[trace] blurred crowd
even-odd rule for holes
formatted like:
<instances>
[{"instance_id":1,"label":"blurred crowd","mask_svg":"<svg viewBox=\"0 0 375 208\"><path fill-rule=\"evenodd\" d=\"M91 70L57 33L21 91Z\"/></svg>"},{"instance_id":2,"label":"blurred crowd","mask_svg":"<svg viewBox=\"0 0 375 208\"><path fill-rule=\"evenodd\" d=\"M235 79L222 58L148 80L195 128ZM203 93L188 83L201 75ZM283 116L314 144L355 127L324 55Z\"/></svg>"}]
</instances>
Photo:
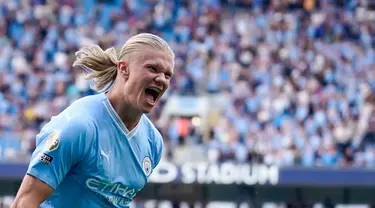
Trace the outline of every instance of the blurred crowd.
<instances>
[{"instance_id":1,"label":"blurred crowd","mask_svg":"<svg viewBox=\"0 0 375 208\"><path fill-rule=\"evenodd\" d=\"M90 89L90 82L84 79L82 71L72 68L75 51L88 44L98 44L104 49L115 46L119 49L127 38L140 32L151 32L166 39L176 53L175 74L165 98L149 116L153 121L157 121L165 103L171 95L209 96L217 93L228 98L220 110L209 115L214 122L202 132L197 130L190 119L174 118L166 125L157 125L165 138L166 158L179 161L190 157L183 157L183 152L199 152L203 159L213 162L223 161L256 162L286 166L300 165L309 166L375 167L375 115L371 112L375 101L373 93L375 85L375 4L365 0L285 0L281 1L263 0L222 1L218 0L175 1L137 0L122 1L68 0L18 0L0 2L0 160L13 161L27 161L35 146L35 136L44 124L78 98L96 93Z\"/></svg>"}]
</instances>

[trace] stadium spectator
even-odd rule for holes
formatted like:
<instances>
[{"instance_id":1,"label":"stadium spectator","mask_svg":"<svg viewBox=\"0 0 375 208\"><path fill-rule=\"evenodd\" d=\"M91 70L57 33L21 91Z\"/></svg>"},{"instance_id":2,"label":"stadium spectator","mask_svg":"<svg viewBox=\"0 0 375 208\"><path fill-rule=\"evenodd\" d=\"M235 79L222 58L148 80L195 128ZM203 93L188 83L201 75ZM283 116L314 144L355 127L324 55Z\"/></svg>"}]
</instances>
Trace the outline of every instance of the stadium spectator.
<instances>
[{"instance_id":1,"label":"stadium spectator","mask_svg":"<svg viewBox=\"0 0 375 208\"><path fill-rule=\"evenodd\" d=\"M372 108L375 83L375 25L371 13L375 6L366 1L306 1L302 4L297 1L237 1L238 5L225 1L214 0L206 1L137 1L102 3L95 4L93 0L86 0L81 3L68 1L30 1L28 5L22 1L6 1L0 3L0 158L10 161L27 160L26 153L34 149L35 134L48 118L57 114L76 98L93 93L80 72L72 70L73 52L83 45L98 44L105 48L114 44L118 46L131 35L143 31L152 32L166 39L176 53L176 72L167 95L210 95L220 93L229 97L227 104L213 119L217 122L203 133L187 120L173 117L167 124L158 126L164 136L170 159L176 159L175 155L184 154L178 150L194 151L187 146L198 147L203 157L212 162L232 160L244 162L261 162L286 166L296 165L311 166L374 166L375 151ZM164 106L164 101L150 116L153 121L157 121Z\"/></svg>"}]
</instances>

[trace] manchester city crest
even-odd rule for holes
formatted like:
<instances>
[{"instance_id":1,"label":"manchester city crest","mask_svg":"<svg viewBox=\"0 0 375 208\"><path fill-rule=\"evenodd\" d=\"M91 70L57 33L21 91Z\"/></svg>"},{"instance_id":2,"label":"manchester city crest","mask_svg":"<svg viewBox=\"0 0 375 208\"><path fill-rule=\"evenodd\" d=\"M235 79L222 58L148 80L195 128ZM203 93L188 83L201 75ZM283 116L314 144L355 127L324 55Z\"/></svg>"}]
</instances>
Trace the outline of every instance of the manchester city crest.
<instances>
[{"instance_id":1,"label":"manchester city crest","mask_svg":"<svg viewBox=\"0 0 375 208\"><path fill-rule=\"evenodd\" d=\"M59 145L59 141L60 133L58 132L52 132L48 137L45 144L45 150L48 151L52 151L56 149Z\"/></svg>"},{"instance_id":2,"label":"manchester city crest","mask_svg":"<svg viewBox=\"0 0 375 208\"><path fill-rule=\"evenodd\" d=\"M143 170L147 177L151 174L152 170L152 165L151 160L147 155L143 160Z\"/></svg>"}]
</instances>

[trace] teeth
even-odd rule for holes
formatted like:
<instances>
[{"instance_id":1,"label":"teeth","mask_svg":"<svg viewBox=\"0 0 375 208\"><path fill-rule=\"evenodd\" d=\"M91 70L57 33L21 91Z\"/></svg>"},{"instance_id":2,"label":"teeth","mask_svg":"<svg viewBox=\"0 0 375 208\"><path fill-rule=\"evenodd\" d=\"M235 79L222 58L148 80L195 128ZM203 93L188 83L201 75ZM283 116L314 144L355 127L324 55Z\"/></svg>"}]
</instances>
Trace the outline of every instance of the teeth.
<instances>
[{"instance_id":1,"label":"teeth","mask_svg":"<svg viewBox=\"0 0 375 208\"><path fill-rule=\"evenodd\" d=\"M155 87L151 87L148 89L152 89L158 92L159 94L161 91L161 89Z\"/></svg>"}]
</instances>

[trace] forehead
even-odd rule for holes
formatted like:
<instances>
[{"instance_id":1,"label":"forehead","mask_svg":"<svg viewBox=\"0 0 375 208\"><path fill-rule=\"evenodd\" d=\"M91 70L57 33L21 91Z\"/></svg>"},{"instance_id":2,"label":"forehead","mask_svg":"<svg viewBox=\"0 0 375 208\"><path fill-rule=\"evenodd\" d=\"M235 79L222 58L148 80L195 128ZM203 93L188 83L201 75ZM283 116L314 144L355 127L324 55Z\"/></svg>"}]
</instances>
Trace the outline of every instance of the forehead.
<instances>
[{"instance_id":1,"label":"forehead","mask_svg":"<svg viewBox=\"0 0 375 208\"><path fill-rule=\"evenodd\" d=\"M142 65L149 64L159 65L159 66L164 68L164 70L173 71L174 66L174 62L173 57L170 53L171 52L159 50L148 46L145 46L141 48L136 52L136 58L139 63L140 61Z\"/></svg>"}]
</instances>

